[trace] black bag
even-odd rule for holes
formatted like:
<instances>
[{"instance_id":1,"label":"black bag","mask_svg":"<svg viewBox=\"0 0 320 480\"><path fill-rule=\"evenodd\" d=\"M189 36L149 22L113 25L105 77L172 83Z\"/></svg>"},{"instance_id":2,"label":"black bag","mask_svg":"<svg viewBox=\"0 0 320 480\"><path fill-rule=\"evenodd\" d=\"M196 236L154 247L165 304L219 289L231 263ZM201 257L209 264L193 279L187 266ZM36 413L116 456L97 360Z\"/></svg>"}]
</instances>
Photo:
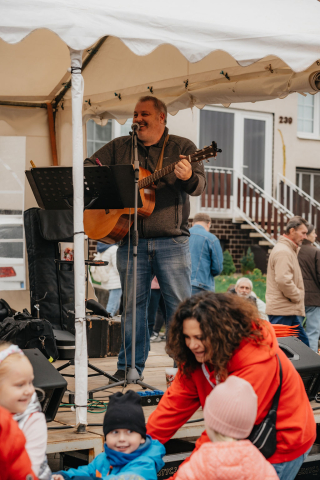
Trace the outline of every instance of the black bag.
<instances>
[{"instance_id":1,"label":"black bag","mask_svg":"<svg viewBox=\"0 0 320 480\"><path fill-rule=\"evenodd\" d=\"M2 321L6 318L13 315L16 311L10 307L8 303L3 299L0 299L0 321Z\"/></svg>"},{"instance_id":2,"label":"black bag","mask_svg":"<svg viewBox=\"0 0 320 480\"><path fill-rule=\"evenodd\" d=\"M277 410L281 391L282 381L282 368L280 360L277 354L280 370L280 383L276 392L274 396L271 408L268 413L264 419L259 425L255 425L253 429L248 438L260 451L264 456L267 459L275 453L276 449L276 428Z\"/></svg>"},{"instance_id":3,"label":"black bag","mask_svg":"<svg viewBox=\"0 0 320 480\"><path fill-rule=\"evenodd\" d=\"M19 346L21 349L38 348L48 359L52 358L54 362L58 357L58 352L53 332L52 326L48 320L33 318L25 308L23 313L17 312L13 317L9 317L0 323L0 340L7 341Z\"/></svg>"},{"instance_id":4,"label":"black bag","mask_svg":"<svg viewBox=\"0 0 320 480\"><path fill-rule=\"evenodd\" d=\"M60 259L59 242L73 242L73 222L72 211L63 211L43 210L36 208L32 208L24 212L24 222L28 260L31 313L35 319L37 315L36 303L40 305L40 316L50 321L54 329L67 330L73 334L75 333L74 304L74 277L73 262L60 265L54 261Z\"/></svg>"}]
</instances>

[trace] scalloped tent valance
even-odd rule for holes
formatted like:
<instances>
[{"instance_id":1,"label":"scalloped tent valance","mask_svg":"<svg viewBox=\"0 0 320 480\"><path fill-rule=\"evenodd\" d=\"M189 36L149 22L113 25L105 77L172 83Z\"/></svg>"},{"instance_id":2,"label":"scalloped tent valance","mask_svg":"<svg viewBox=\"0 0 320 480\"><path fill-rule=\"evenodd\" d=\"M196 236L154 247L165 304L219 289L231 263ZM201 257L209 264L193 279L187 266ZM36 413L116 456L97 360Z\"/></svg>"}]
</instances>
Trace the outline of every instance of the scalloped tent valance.
<instances>
[{"instance_id":1,"label":"scalloped tent valance","mask_svg":"<svg viewBox=\"0 0 320 480\"><path fill-rule=\"evenodd\" d=\"M105 120L113 117L122 123L131 114L137 98L150 92L166 102L169 112L173 114L181 109L213 103L229 104L246 101L254 101L285 97L292 92L318 92L318 83L310 84L310 75L320 71L317 61L320 57L320 34L318 26L320 15L320 3L316 0L271 0L264 2L253 0L223 0L201 0L192 3L179 0L156 2L144 2L97 0L70 0L66 2L46 0L8 0L2 2L0 24L0 60L0 102L30 102L37 103L54 102L70 79L70 58L67 46L77 50L93 48L102 37L107 38L83 73L85 82L84 99L84 116ZM65 108L70 104L70 93L63 96ZM82 54L84 59L91 53L86 51Z\"/></svg>"}]
</instances>

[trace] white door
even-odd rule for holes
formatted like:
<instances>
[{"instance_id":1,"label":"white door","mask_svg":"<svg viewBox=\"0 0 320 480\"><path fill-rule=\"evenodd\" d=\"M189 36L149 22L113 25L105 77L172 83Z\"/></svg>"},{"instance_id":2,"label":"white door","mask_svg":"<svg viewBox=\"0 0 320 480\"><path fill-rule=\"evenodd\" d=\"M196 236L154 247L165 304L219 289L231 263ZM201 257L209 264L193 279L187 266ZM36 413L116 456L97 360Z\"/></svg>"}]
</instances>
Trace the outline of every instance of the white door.
<instances>
[{"instance_id":1,"label":"white door","mask_svg":"<svg viewBox=\"0 0 320 480\"><path fill-rule=\"evenodd\" d=\"M218 155L217 160L211 159L208 165L212 166L221 167L233 168L247 177L261 188L271 195L272 191L272 160L273 128L273 114L260 113L241 110L208 106L200 111L199 140L199 147L201 148L215 140L222 149L222 153Z\"/></svg>"}]
</instances>

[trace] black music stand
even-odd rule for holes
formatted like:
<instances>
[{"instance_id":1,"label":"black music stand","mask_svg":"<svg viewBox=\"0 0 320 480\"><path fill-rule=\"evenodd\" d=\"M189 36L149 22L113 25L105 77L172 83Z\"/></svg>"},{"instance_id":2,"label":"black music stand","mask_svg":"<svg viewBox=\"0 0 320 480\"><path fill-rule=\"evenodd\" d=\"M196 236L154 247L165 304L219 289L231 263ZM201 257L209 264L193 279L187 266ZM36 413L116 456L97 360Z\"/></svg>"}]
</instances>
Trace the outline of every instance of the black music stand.
<instances>
[{"instance_id":1,"label":"black music stand","mask_svg":"<svg viewBox=\"0 0 320 480\"><path fill-rule=\"evenodd\" d=\"M134 170L131 164L127 165L98 166L84 166L84 209L113 209L134 208L135 197ZM41 167L37 168L33 168L25 172L34 195L39 207L48 210L64 210L73 208L73 196L72 167ZM138 204L138 208L142 206L141 198L139 194Z\"/></svg>"}]
</instances>

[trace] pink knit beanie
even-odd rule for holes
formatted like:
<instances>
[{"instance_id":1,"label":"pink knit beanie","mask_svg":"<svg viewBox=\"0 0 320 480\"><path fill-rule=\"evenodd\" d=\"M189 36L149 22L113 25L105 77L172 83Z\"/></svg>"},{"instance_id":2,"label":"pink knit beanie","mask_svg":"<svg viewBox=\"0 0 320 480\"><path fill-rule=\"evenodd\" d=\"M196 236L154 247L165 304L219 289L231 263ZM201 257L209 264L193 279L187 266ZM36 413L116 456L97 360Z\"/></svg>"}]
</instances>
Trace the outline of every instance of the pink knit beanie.
<instances>
[{"instance_id":1,"label":"pink knit beanie","mask_svg":"<svg viewBox=\"0 0 320 480\"><path fill-rule=\"evenodd\" d=\"M204 418L206 426L223 435L238 439L242 439L247 438L253 428L257 413L257 396L249 382L233 375L228 377L226 381L217 385L206 399L204 410Z\"/></svg>"}]
</instances>

